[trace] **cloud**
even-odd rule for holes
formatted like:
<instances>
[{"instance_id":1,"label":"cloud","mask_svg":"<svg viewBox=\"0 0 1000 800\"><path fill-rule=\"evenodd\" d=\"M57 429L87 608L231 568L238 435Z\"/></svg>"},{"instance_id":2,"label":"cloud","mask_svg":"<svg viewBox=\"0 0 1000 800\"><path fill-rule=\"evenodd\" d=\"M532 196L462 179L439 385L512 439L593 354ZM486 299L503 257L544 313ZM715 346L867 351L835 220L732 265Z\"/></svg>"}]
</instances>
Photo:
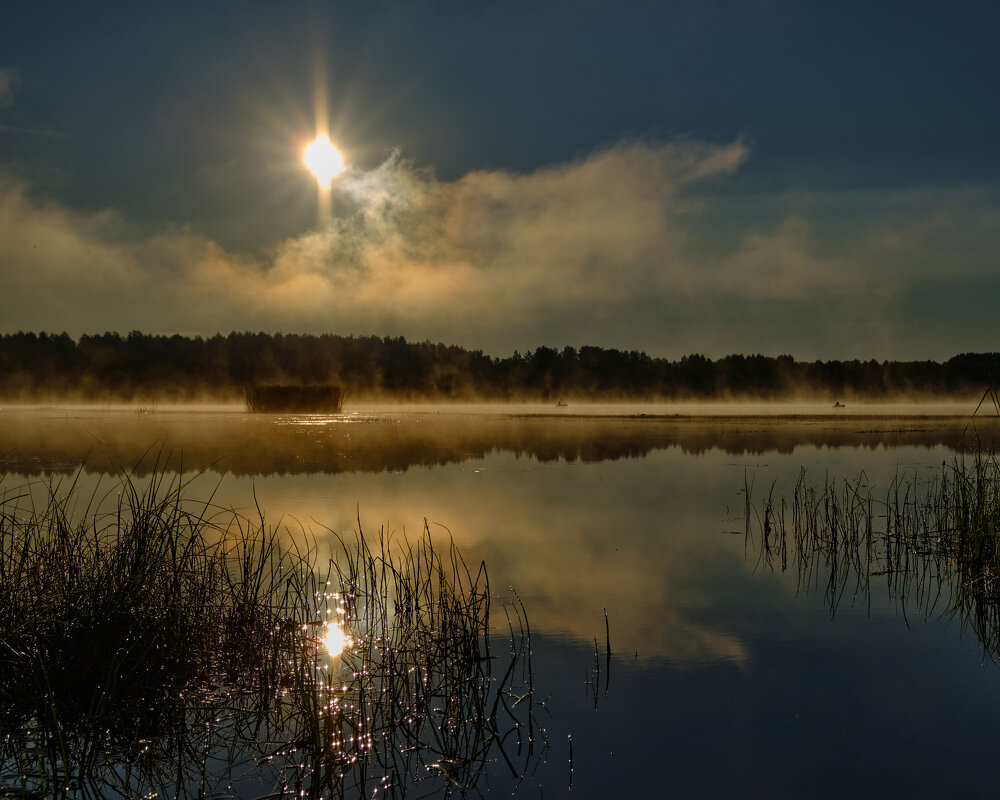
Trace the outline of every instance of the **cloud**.
<instances>
[{"instance_id":1,"label":"cloud","mask_svg":"<svg viewBox=\"0 0 1000 800\"><path fill-rule=\"evenodd\" d=\"M665 260L681 265L686 235L678 221L692 203L684 192L695 183L733 171L747 155L744 145L711 146L692 143L657 145L633 143L598 152L587 159L522 175L499 171L476 171L446 183L394 156L374 172L352 174L338 186L338 195L350 210L330 226L287 243L278 250L268 280L283 282L308 278L329 290L325 299L347 313L357 300L363 306L382 300L396 318L412 323L441 315L483 323L484 315L513 324L529 324L534 316L563 308L578 308L579 302L620 302L657 277Z\"/></svg>"},{"instance_id":2,"label":"cloud","mask_svg":"<svg viewBox=\"0 0 1000 800\"><path fill-rule=\"evenodd\" d=\"M36 136L55 139L69 139L74 138L70 135L62 132L45 129L13 126L5 124L0 124L0 132L17 134L31 136Z\"/></svg>"},{"instance_id":3,"label":"cloud","mask_svg":"<svg viewBox=\"0 0 1000 800\"><path fill-rule=\"evenodd\" d=\"M89 214L73 212L56 203L43 201L30 197L25 184L0 174L0 276L6 290L19 286L41 298L44 293L82 287L102 288L123 282L133 286L144 277L129 247L118 242L125 227L119 213L110 210Z\"/></svg>"},{"instance_id":4,"label":"cloud","mask_svg":"<svg viewBox=\"0 0 1000 800\"><path fill-rule=\"evenodd\" d=\"M451 182L394 154L371 171L353 170L335 185L330 223L276 245L267 257L241 256L188 228L170 228L154 236L140 236L118 212L82 213L33 196L23 182L0 177L0 287L8 298L4 326L77 332L110 329L225 331L239 329L388 334L441 340L503 352L549 343L598 344L680 354L685 352L807 349L806 355L841 346L852 329L861 348L877 328L879 341L892 342L891 323L900 289L916 275L933 274L942 247L987 251L997 243L988 223L996 215L987 201L957 229L940 207L896 219L883 213L832 237L813 213L789 212L750 227L703 214L713 202L711 192L744 164L749 152L741 141L718 145L682 139L669 143L625 142L574 161L521 174L498 170L471 172ZM713 225L729 225L728 244L720 247Z\"/></svg>"},{"instance_id":5,"label":"cloud","mask_svg":"<svg viewBox=\"0 0 1000 800\"><path fill-rule=\"evenodd\" d=\"M21 76L17 69L0 67L0 112L12 106L21 85ZM64 133L47 129L18 126L0 123L0 133L11 133L15 134L60 139L68 139L73 137Z\"/></svg>"},{"instance_id":6,"label":"cloud","mask_svg":"<svg viewBox=\"0 0 1000 800\"><path fill-rule=\"evenodd\" d=\"M16 94L20 87L21 81L20 73L16 70L12 68L0 68L0 110L10 107L13 104Z\"/></svg>"},{"instance_id":7,"label":"cloud","mask_svg":"<svg viewBox=\"0 0 1000 800\"><path fill-rule=\"evenodd\" d=\"M822 255L808 221L801 216L791 215L767 231L749 232L743 239L738 249L720 262L717 272L720 289L727 289L754 300L780 299L785 300L803 300L821 291L842 294L856 284L857 276L849 261L840 255Z\"/></svg>"}]
</instances>

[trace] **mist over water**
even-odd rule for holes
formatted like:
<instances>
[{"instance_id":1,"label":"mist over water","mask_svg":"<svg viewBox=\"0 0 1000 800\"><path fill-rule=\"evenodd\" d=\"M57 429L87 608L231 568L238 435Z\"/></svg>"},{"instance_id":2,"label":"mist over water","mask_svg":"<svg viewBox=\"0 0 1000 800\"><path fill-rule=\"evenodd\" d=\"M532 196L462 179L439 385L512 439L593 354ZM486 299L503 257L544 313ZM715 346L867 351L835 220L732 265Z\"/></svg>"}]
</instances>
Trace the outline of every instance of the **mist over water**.
<instances>
[{"instance_id":1,"label":"mist over water","mask_svg":"<svg viewBox=\"0 0 1000 800\"><path fill-rule=\"evenodd\" d=\"M15 406L0 410L0 452L9 471L30 474L69 472L82 465L88 471L115 474L125 469L141 475L157 466L243 476L286 474L377 472L459 463L496 452L507 452L544 462L556 460L590 462L642 457L660 449L677 448L689 454L717 449L734 455L774 450L788 453L798 445L873 447L907 445L967 447L984 438L989 443L1000 433L1000 417L963 412L961 404L859 405L839 410L814 404L530 405L375 405L356 405L340 415L253 415L231 406L167 406L155 413L148 408L63 406L38 409Z\"/></svg>"}]
</instances>

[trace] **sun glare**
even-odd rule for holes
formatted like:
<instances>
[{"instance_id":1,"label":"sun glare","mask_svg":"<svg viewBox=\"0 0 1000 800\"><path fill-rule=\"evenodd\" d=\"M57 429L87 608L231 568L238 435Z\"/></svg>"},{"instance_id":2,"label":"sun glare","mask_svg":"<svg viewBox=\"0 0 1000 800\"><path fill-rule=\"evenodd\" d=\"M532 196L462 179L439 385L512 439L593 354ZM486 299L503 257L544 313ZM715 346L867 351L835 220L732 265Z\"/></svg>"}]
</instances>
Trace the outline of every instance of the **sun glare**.
<instances>
[{"instance_id":1,"label":"sun glare","mask_svg":"<svg viewBox=\"0 0 1000 800\"><path fill-rule=\"evenodd\" d=\"M321 134L304 150L304 163L314 175L322 188L327 189L331 186L333 179L346 169L342 155L326 135Z\"/></svg>"},{"instance_id":2,"label":"sun glare","mask_svg":"<svg viewBox=\"0 0 1000 800\"><path fill-rule=\"evenodd\" d=\"M327 630L323 638L324 644L331 656L338 656L347 648L353 644L352 640L345 632L340 625L335 622L328 623Z\"/></svg>"}]
</instances>

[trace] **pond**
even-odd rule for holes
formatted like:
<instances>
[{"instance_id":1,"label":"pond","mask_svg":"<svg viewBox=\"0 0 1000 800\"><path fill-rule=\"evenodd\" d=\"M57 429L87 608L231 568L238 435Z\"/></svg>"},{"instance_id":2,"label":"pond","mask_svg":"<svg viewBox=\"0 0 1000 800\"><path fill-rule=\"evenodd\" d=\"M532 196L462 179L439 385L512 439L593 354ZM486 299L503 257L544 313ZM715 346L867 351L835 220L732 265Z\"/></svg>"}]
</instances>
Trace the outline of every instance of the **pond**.
<instances>
[{"instance_id":1,"label":"pond","mask_svg":"<svg viewBox=\"0 0 1000 800\"><path fill-rule=\"evenodd\" d=\"M960 416L952 409L870 408L839 416L826 407L762 409L436 408L368 407L332 417L248 415L234 409L5 409L0 412L0 453L4 459L4 490L26 486L39 498L52 485L113 502L122 470L141 483L154 473L189 475L188 495L253 516L259 512L289 540L308 541L321 562L336 550L339 534L360 530L418 541L425 527L438 542L453 542L469 566L485 562L492 595L521 606L529 623L536 749L512 787L498 759L475 789L485 795L600 798L623 792L636 796L777 797L993 796L995 789L994 756L1000 743L1000 671L973 631L944 601L931 608L902 599L878 581L864 591L854 582L831 604L822 568L805 583L793 564L764 563L756 533L748 534L746 503L749 486L753 519L768 496L789 502L799 477L821 488L830 479L862 479L880 497L898 477L918 483L935 477L980 435L991 445L1000 430L996 418ZM233 787L234 796L259 796L259 786ZM494 616L497 637L511 636L503 616Z\"/></svg>"}]
</instances>

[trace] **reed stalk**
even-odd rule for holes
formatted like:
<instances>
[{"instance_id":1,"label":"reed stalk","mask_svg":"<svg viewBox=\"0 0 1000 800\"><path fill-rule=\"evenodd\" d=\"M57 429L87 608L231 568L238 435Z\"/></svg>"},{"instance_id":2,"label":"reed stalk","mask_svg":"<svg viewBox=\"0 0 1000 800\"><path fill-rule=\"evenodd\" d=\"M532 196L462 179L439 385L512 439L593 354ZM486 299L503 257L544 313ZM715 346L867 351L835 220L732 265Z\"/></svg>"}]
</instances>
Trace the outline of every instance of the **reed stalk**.
<instances>
[{"instance_id":1,"label":"reed stalk","mask_svg":"<svg viewBox=\"0 0 1000 800\"><path fill-rule=\"evenodd\" d=\"M791 520L786 519L784 498L777 513L773 496L755 502L751 497L752 482L745 481L746 532L747 550L756 554L757 563L764 568L795 572L800 592L822 591L832 616L843 602L865 605L870 611L873 593L881 588L907 619L915 613L928 618L941 613L955 615L973 630L987 655L1000 659L1000 463L995 453L978 447L970 454L958 456L930 478L897 474L883 491L877 491L865 474L846 480L826 478L822 484L810 482L803 469L791 493Z\"/></svg>"},{"instance_id":2,"label":"reed stalk","mask_svg":"<svg viewBox=\"0 0 1000 800\"><path fill-rule=\"evenodd\" d=\"M426 528L414 542L385 534L337 536L335 557L319 565L314 538L298 536L299 547L288 548L286 531L211 504L189 501L184 480L158 472L143 486L123 476L112 511L105 512L111 493L79 499L74 487L52 490L38 508L25 490L0 488L0 797L204 797L240 785L261 796L333 797L406 794L407 787L442 796L471 793L499 768L516 782L535 751L532 690L521 680L530 657L523 605L503 604L508 649L496 648L486 565L469 568L452 542L439 543ZM337 619L352 643L338 656L326 652L323 636Z\"/></svg>"}]
</instances>

